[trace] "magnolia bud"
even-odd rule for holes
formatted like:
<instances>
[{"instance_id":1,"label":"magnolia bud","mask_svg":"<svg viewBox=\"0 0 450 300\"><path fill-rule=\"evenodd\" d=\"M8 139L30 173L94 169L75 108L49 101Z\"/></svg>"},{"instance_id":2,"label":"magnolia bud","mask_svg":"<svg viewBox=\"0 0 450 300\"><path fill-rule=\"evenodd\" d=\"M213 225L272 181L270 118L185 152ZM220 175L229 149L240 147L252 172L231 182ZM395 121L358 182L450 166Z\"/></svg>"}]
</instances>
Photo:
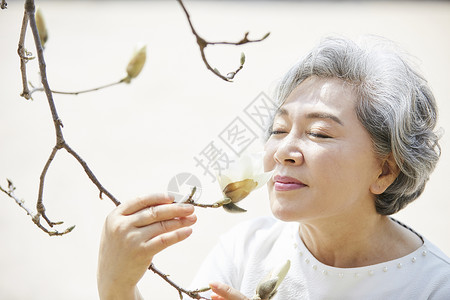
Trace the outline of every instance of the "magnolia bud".
<instances>
[{"instance_id":1,"label":"magnolia bud","mask_svg":"<svg viewBox=\"0 0 450 300\"><path fill-rule=\"evenodd\" d=\"M259 154L248 155L248 154L241 156L238 163L232 165L218 176L219 185L225 198L229 198L231 202L223 205L224 209L229 212L244 212L246 211L235 204L245 198L254 190L265 185L272 176L273 171L263 173L263 158L264 152L257 153Z\"/></svg>"},{"instance_id":2,"label":"magnolia bud","mask_svg":"<svg viewBox=\"0 0 450 300\"><path fill-rule=\"evenodd\" d=\"M236 74L236 72L229 72L226 76L226 78L230 80L234 78Z\"/></svg>"},{"instance_id":3,"label":"magnolia bud","mask_svg":"<svg viewBox=\"0 0 450 300\"><path fill-rule=\"evenodd\" d=\"M256 290L256 296L251 300L255 299L270 300L277 292L279 286L286 276L287 272L289 271L290 265L290 260L287 260L284 264L273 270L263 279L258 283Z\"/></svg>"},{"instance_id":4,"label":"magnolia bud","mask_svg":"<svg viewBox=\"0 0 450 300\"><path fill-rule=\"evenodd\" d=\"M143 68L145 64L146 60L146 45L144 45L136 51L134 53L128 64L126 70L128 75L125 80L128 84L130 82L132 78L136 78L139 75Z\"/></svg>"},{"instance_id":5,"label":"magnolia bud","mask_svg":"<svg viewBox=\"0 0 450 300\"><path fill-rule=\"evenodd\" d=\"M230 203L224 204L223 207L226 211L233 213L237 213L246 212L246 210L234 204L240 201L246 197L257 187L258 183L252 179L245 179L240 181L229 183L223 190L224 195L231 200Z\"/></svg>"},{"instance_id":6,"label":"magnolia bud","mask_svg":"<svg viewBox=\"0 0 450 300\"><path fill-rule=\"evenodd\" d=\"M246 58L244 53L242 51L240 61L241 66L244 65L245 61Z\"/></svg>"},{"instance_id":7,"label":"magnolia bud","mask_svg":"<svg viewBox=\"0 0 450 300\"><path fill-rule=\"evenodd\" d=\"M230 213L243 213L247 211L247 210L244 209L231 202L232 203L230 203L223 205L224 210Z\"/></svg>"},{"instance_id":8,"label":"magnolia bud","mask_svg":"<svg viewBox=\"0 0 450 300\"><path fill-rule=\"evenodd\" d=\"M45 45L45 44L48 39L48 32L45 23L44 18L41 12L40 8L37 8L35 15L36 23L40 39L41 44L44 49Z\"/></svg>"},{"instance_id":9,"label":"magnolia bud","mask_svg":"<svg viewBox=\"0 0 450 300\"><path fill-rule=\"evenodd\" d=\"M257 290L256 292L260 299L264 300L268 300L276 292L275 287L277 283L278 278L274 278L263 282L258 285Z\"/></svg>"},{"instance_id":10,"label":"magnolia bud","mask_svg":"<svg viewBox=\"0 0 450 300\"><path fill-rule=\"evenodd\" d=\"M214 207L220 207L225 205L231 203L231 199L229 198L225 198L223 199L218 201L213 204Z\"/></svg>"},{"instance_id":11,"label":"magnolia bud","mask_svg":"<svg viewBox=\"0 0 450 300\"><path fill-rule=\"evenodd\" d=\"M197 289L196 288L195 292L200 293L205 292L211 290L211 288L209 287L205 287Z\"/></svg>"},{"instance_id":12,"label":"magnolia bud","mask_svg":"<svg viewBox=\"0 0 450 300\"><path fill-rule=\"evenodd\" d=\"M224 188L223 192L226 197L230 198L233 203L239 202L240 201L249 195L250 193L258 184L257 182L251 179L246 179L244 180L230 183Z\"/></svg>"}]
</instances>

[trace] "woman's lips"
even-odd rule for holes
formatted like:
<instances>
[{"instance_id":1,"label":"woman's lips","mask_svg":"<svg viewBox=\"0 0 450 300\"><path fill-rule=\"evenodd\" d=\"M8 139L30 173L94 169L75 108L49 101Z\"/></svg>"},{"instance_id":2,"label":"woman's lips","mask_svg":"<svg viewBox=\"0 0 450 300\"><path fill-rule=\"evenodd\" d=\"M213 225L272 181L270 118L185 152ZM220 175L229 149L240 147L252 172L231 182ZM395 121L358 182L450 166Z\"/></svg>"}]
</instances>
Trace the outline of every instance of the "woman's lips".
<instances>
[{"instance_id":1,"label":"woman's lips","mask_svg":"<svg viewBox=\"0 0 450 300\"><path fill-rule=\"evenodd\" d=\"M302 188L306 186L305 184L300 181L296 179L291 177L285 176L276 175L273 179L274 183L274 187L276 191L288 191Z\"/></svg>"}]
</instances>

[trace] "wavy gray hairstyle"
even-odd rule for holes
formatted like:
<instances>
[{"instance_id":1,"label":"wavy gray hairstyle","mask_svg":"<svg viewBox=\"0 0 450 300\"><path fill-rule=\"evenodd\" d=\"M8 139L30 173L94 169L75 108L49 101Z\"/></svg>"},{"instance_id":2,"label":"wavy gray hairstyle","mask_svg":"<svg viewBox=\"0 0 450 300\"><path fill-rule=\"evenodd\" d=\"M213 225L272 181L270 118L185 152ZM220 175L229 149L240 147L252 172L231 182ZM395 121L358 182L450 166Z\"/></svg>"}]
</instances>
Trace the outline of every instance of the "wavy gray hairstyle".
<instances>
[{"instance_id":1,"label":"wavy gray hairstyle","mask_svg":"<svg viewBox=\"0 0 450 300\"><path fill-rule=\"evenodd\" d=\"M382 157L392 154L400 170L399 175L386 191L376 197L375 205L378 213L384 215L396 213L418 197L423 191L426 183L440 156L439 135L434 131L437 120L437 108L434 97L426 81L412 66L392 43L384 39L366 36L361 42L357 43L342 37L331 37L323 40L305 57L291 68L279 84L277 91L277 99L280 107L291 92L303 81L311 76L340 78L352 86L357 96L356 113L359 120L371 136L376 154Z\"/></svg>"}]
</instances>

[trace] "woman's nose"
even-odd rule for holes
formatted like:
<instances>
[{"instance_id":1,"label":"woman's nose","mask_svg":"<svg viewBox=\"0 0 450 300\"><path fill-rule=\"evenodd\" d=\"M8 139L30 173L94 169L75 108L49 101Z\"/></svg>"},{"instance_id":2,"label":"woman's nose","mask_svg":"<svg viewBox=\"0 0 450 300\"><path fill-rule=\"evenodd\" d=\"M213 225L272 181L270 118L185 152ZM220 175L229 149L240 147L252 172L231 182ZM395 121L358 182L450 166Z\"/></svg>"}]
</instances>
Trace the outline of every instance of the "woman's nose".
<instances>
[{"instance_id":1,"label":"woman's nose","mask_svg":"<svg viewBox=\"0 0 450 300\"><path fill-rule=\"evenodd\" d=\"M275 152L274 157L275 161L281 164L286 165L298 165L302 164L304 159L303 154L299 146L298 140L296 141L290 137L286 137L278 146Z\"/></svg>"}]
</instances>

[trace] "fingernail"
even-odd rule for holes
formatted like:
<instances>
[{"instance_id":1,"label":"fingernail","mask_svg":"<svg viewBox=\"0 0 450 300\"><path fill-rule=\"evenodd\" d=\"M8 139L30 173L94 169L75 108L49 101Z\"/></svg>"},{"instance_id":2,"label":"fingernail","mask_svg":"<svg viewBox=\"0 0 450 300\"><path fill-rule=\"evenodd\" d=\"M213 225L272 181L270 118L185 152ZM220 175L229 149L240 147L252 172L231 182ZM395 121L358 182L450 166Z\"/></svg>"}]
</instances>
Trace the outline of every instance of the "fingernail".
<instances>
[{"instance_id":1,"label":"fingernail","mask_svg":"<svg viewBox=\"0 0 450 300\"><path fill-rule=\"evenodd\" d=\"M176 205L182 208L193 208L193 205L185 203L177 203Z\"/></svg>"},{"instance_id":2,"label":"fingernail","mask_svg":"<svg viewBox=\"0 0 450 300\"><path fill-rule=\"evenodd\" d=\"M188 221L193 222L195 222L197 219L196 215L190 215L186 217L185 217Z\"/></svg>"},{"instance_id":3,"label":"fingernail","mask_svg":"<svg viewBox=\"0 0 450 300\"><path fill-rule=\"evenodd\" d=\"M186 227L178 229L183 233L181 234L185 234L187 236L191 235L193 230L191 230L193 229L189 227Z\"/></svg>"},{"instance_id":4,"label":"fingernail","mask_svg":"<svg viewBox=\"0 0 450 300\"><path fill-rule=\"evenodd\" d=\"M218 283L216 282L213 282L209 283L209 286L213 289L217 289L218 287Z\"/></svg>"},{"instance_id":5,"label":"fingernail","mask_svg":"<svg viewBox=\"0 0 450 300\"><path fill-rule=\"evenodd\" d=\"M166 193L164 195L165 197L173 202L175 198L174 197L172 194Z\"/></svg>"}]
</instances>

